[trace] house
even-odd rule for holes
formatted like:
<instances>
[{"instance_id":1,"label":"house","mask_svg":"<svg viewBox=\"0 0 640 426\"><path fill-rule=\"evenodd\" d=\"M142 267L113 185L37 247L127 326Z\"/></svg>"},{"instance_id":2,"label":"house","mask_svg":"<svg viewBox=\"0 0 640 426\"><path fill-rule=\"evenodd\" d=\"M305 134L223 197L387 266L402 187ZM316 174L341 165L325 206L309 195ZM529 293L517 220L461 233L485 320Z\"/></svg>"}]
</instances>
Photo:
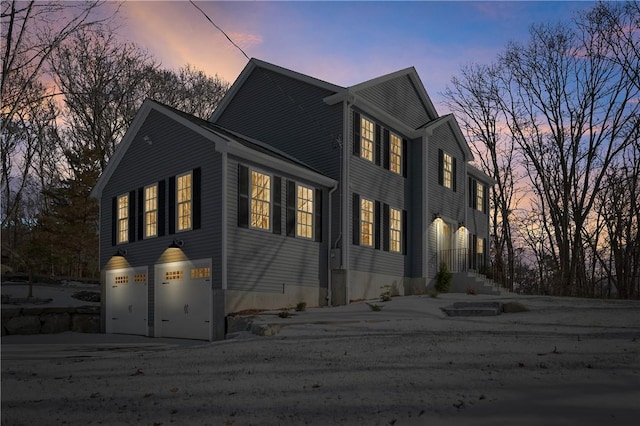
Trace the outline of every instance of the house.
<instances>
[{"instance_id":1,"label":"house","mask_svg":"<svg viewBox=\"0 0 640 426\"><path fill-rule=\"evenodd\" d=\"M91 193L100 201L100 263L103 274L103 324L106 332L214 340L224 338L226 314L251 309L277 309L303 302L310 306L345 304L351 301L378 297L384 287L400 295L424 293L432 283L440 264L446 263L451 271L462 274L479 269L487 263L488 213L488 188L495 182L469 163L473 156L452 114L439 117L414 68L408 68L347 88L335 85L252 58L208 122L147 99Z\"/></svg>"}]
</instances>

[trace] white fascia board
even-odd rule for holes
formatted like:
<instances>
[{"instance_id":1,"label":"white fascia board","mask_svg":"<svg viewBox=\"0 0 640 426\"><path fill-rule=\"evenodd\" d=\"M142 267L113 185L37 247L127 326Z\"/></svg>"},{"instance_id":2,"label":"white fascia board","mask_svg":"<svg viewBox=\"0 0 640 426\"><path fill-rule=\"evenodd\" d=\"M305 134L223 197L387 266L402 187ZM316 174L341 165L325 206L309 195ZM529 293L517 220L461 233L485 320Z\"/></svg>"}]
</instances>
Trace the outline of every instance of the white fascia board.
<instances>
[{"instance_id":1,"label":"white fascia board","mask_svg":"<svg viewBox=\"0 0 640 426\"><path fill-rule=\"evenodd\" d=\"M496 184L496 180L477 167L471 164L467 164L467 173L472 176L476 177L483 181L485 183L492 186Z\"/></svg>"},{"instance_id":2,"label":"white fascia board","mask_svg":"<svg viewBox=\"0 0 640 426\"><path fill-rule=\"evenodd\" d=\"M236 141L230 140L228 146L228 153L240 158L266 166L272 169L280 171L321 185L330 188L336 185L338 181L311 170L288 162L258 151L252 149Z\"/></svg>"}]
</instances>

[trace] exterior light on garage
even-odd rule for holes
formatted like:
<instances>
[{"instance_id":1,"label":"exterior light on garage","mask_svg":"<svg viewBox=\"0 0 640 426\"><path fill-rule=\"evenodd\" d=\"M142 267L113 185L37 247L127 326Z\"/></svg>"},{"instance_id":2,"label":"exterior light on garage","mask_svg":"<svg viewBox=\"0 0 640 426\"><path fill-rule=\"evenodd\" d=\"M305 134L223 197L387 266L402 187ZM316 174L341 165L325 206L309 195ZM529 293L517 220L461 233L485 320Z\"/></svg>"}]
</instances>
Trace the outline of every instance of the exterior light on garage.
<instances>
[{"instance_id":1,"label":"exterior light on garage","mask_svg":"<svg viewBox=\"0 0 640 426\"><path fill-rule=\"evenodd\" d=\"M440 213L435 213L433 216L433 221L435 221L439 219L441 219L441 217Z\"/></svg>"},{"instance_id":2,"label":"exterior light on garage","mask_svg":"<svg viewBox=\"0 0 640 426\"><path fill-rule=\"evenodd\" d=\"M118 249L114 255L112 256L115 257L125 257L127 254L127 250L123 249Z\"/></svg>"},{"instance_id":3,"label":"exterior light on garage","mask_svg":"<svg viewBox=\"0 0 640 426\"><path fill-rule=\"evenodd\" d=\"M175 238L169 246L169 248L182 248L184 245L184 241L182 240L177 240Z\"/></svg>"}]
</instances>

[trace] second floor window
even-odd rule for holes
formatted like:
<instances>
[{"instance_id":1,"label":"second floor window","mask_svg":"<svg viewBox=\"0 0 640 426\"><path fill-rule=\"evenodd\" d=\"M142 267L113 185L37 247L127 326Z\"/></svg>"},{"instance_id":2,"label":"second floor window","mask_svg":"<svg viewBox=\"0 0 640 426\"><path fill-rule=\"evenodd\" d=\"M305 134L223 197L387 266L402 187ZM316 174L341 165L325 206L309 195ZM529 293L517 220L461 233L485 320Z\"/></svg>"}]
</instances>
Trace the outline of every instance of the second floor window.
<instances>
[{"instance_id":1,"label":"second floor window","mask_svg":"<svg viewBox=\"0 0 640 426\"><path fill-rule=\"evenodd\" d=\"M124 243L128 242L129 232L129 194L125 194L118 196L117 201L117 243Z\"/></svg>"},{"instance_id":2,"label":"second floor window","mask_svg":"<svg viewBox=\"0 0 640 426\"><path fill-rule=\"evenodd\" d=\"M456 192L457 181L456 158L439 148L438 153L438 184L443 186Z\"/></svg>"},{"instance_id":3,"label":"second floor window","mask_svg":"<svg viewBox=\"0 0 640 426\"><path fill-rule=\"evenodd\" d=\"M177 176L176 181L177 207L177 231L183 231L188 230L192 228L192 175L190 171L189 173Z\"/></svg>"},{"instance_id":4,"label":"second floor window","mask_svg":"<svg viewBox=\"0 0 640 426\"><path fill-rule=\"evenodd\" d=\"M389 149L390 147L389 158L389 169L393 172L399 174L403 174L402 167L402 139L398 135L391 133L390 136L390 142Z\"/></svg>"},{"instance_id":5,"label":"second floor window","mask_svg":"<svg viewBox=\"0 0 640 426\"><path fill-rule=\"evenodd\" d=\"M250 224L252 228L262 229L266 230L270 229L271 189L271 176L255 171L251 171Z\"/></svg>"},{"instance_id":6,"label":"second floor window","mask_svg":"<svg viewBox=\"0 0 640 426\"><path fill-rule=\"evenodd\" d=\"M154 184L144 188L144 233L144 238L157 237L158 219L158 185Z\"/></svg>"},{"instance_id":7,"label":"second floor window","mask_svg":"<svg viewBox=\"0 0 640 426\"><path fill-rule=\"evenodd\" d=\"M484 187L480 182L476 182L476 204L475 208L480 211L483 211L484 201Z\"/></svg>"},{"instance_id":8,"label":"second floor window","mask_svg":"<svg viewBox=\"0 0 640 426\"><path fill-rule=\"evenodd\" d=\"M448 153L444 153L443 164L443 185L447 188L452 189L452 175L453 171L452 158Z\"/></svg>"},{"instance_id":9,"label":"second floor window","mask_svg":"<svg viewBox=\"0 0 640 426\"><path fill-rule=\"evenodd\" d=\"M372 162L374 161L375 133L375 126L373 122L365 117L361 117L361 128L360 135L361 133L360 148L360 157Z\"/></svg>"}]
</instances>

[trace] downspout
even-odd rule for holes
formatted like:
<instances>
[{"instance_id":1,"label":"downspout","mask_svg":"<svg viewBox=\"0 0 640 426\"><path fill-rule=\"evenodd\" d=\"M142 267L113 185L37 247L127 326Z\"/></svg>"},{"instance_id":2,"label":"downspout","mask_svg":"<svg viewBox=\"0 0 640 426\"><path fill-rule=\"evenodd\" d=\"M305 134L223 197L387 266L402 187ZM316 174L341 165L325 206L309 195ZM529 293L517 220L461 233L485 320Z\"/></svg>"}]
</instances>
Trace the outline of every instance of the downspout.
<instances>
[{"instance_id":1,"label":"downspout","mask_svg":"<svg viewBox=\"0 0 640 426\"><path fill-rule=\"evenodd\" d=\"M222 242L221 263L221 290L227 290L227 265L228 234L227 225L228 203L227 196L228 190L227 186L228 180L228 153L226 148L222 153L222 203L221 220L222 224L221 235ZM226 315L226 299L225 301L225 317Z\"/></svg>"},{"instance_id":2,"label":"downspout","mask_svg":"<svg viewBox=\"0 0 640 426\"><path fill-rule=\"evenodd\" d=\"M328 231L327 258L328 262L327 266L328 270L327 300L327 304L330 308L332 305L332 264L331 260L332 248L331 240L332 230L332 194L336 191L338 187L338 182L329 190L328 197L329 201L328 206ZM338 237L339 242L340 237Z\"/></svg>"},{"instance_id":3,"label":"downspout","mask_svg":"<svg viewBox=\"0 0 640 426\"><path fill-rule=\"evenodd\" d=\"M341 214L342 218L340 239L344 240L344 235L348 235L348 221L349 199L348 169L349 157L347 151L349 136L349 97L343 101L343 132L341 180L340 184L342 187L342 198ZM342 268L344 269L345 283L345 304L349 304L350 286L348 246L343 240L341 253L342 261Z\"/></svg>"}]
</instances>

